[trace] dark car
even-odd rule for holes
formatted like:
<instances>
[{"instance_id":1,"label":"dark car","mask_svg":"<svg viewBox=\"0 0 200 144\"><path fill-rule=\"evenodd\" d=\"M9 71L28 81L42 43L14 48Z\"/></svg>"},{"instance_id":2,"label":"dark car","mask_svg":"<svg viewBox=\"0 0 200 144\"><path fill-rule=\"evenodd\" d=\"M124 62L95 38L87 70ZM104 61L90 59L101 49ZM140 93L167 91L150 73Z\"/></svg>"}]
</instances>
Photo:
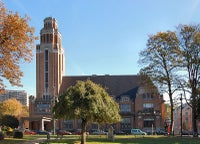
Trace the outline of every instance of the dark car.
<instances>
[{"instance_id":1,"label":"dark car","mask_svg":"<svg viewBox=\"0 0 200 144\"><path fill-rule=\"evenodd\" d=\"M163 130L160 130L155 132L157 133L155 134L160 135L168 135L168 132Z\"/></svg>"},{"instance_id":2,"label":"dark car","mask_svg":"<svg viewBox=\"0 0 200 144\"><path fill-rule=\"evenodd\" d=\"M120 131L115 131L114 134L119 135L127 135L127 133L123 131L119 130Z\"/></svg>"},{"instance_id":3,"label":"dark car","mask_svg":"<svg viewBox=\"0 0 200 144\"><path fill-rule=\"evenodd\" d=\"M72 133L68 131L62 130L58 130L56 134L59 135L71 135Z\"/></svg>"},{"instance_id":4,"label":"dark car","mask_svg":"<svg viewBox=\"0 0 200 144\"><path fill-rule=\"evenodd\" d=\"M193 131L184 130L183 128L182 133L182 135L193 135Z\"/></svg>"},{"instance_id":5,"label":"dark car","mask_svg":"<svg viewBox=\"0 0 200 144\"><path fill-rule=\"evenodd\" d=\"M40 130L36 131L36 134L41 135L45 135L50 134L50 132L43 130Z\"/></svg>"}]
</instances>

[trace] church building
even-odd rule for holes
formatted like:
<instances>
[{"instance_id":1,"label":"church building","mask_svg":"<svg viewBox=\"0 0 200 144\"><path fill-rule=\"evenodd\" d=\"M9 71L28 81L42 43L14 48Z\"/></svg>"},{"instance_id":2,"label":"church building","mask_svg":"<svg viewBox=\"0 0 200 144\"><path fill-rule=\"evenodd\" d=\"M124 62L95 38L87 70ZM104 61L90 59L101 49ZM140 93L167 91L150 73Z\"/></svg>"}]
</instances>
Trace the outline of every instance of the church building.
<instances>
[{"instance_id":1,"label":"church building","mask_svg":"<svg viewBox=\"0 0 200 144\"><path fill-rule=\"evenodd\" d=\"M52 119L52 109L55 101L59 96L62 93L67 90L67 88L75 84L77 80L85 80L89 79L95 83L99 84L103 87L107 88L107 92L119 103L120 109L120 114L123 120L119 123L113 124L114 130L120 130L129 132L133 128L139 128L145 131L158 128L164 128L164 101L162 96L158 92L156 88L149 87L144 83L140 82L143 81L139 75L100 75L78 76L69 76L65 75L65 57L64 50L62 46L62 38L60 33L58 30L58 24L55 18L49 17L44 19L44 25L40 32L40 43L36 47L36 97L32 96L29 99L29 109L30 113L28 121L29 121L29 129L36 130L46 130L50 131L54 128L58 129L71 130L81 129L81 122L79 119L67 120L63 119L59 120ZM87 130L91 131L99 128L99 124L92 123L88 125ZM101 128L105 131L108 126L106 123L105 125L101 125Z\"/></svg>"}]
</instances>

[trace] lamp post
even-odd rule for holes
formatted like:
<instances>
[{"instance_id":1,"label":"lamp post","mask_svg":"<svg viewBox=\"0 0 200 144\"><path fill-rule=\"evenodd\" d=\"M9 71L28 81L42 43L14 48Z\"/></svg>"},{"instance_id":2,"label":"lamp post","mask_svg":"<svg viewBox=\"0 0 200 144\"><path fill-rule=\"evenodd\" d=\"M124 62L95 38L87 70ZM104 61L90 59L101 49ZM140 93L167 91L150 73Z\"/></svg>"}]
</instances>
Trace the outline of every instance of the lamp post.
<instances>
[{"instance_id":1,"label":"lamp post","mask_svg":"<svg viewBox=\"0 0 200 144\"><path fill-rule=\"evenodd\" d=\"M155 132L156 133L156 111L154 109L153 114L153 120L154 120L152 124L152 134L153 136ZM155 128L155 131L154 130Z\"/></svg>"},{"instance_id":2,"label":"lamp post","mask_svg":"<svg viewBox=\"0 0 200 144\"><path fill-rule=\"evenodd\" d=\"M181 105L180 118L180 123L181 125L180 124L181 128L181 132L180 130L181 136L182 138L182 93L181 95L181 99L180 97Z\"/></svg>"}]
</instances>

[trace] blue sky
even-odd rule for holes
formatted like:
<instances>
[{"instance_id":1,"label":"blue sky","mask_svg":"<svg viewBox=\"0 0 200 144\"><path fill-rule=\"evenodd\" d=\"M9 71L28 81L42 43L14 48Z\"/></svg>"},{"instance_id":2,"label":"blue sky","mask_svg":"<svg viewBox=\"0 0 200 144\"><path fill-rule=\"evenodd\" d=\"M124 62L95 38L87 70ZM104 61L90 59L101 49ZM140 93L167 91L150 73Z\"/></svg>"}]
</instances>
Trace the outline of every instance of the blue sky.
<instances>
[{"instance_id":1,"label":"blue sky","mask_svg":"<svg viewBox=\"0 0 200 144\"><path fill-rule=\"evenodd\" d=\"M62 35L62 43L65 50L66 64L66 75L90 75L95 74L102 75L106 74L115 75L129 75L138 74L140 68L137 62L139 58L139 52L147 47L146 46L148 35L155 34L160 31L175 30L175 27L181 24L195 24L200 23L200 0L31 0L3 0L7 9L18 13L22 16L26 14L31 17L30 25L35 27L35 35L39 37L40 30L43 26L43 22L44 18L51 16L57 19L59 26L59 30ZM6 81L7 89L17 89L26 90L31 95L35 95L36 79L35 56L33 60L30 64L21 64L21 67L24 73L24 77L22 78L23 88L11 87ZM35 44L39 43L37 40Z\"/></svg>"}]
</instances>

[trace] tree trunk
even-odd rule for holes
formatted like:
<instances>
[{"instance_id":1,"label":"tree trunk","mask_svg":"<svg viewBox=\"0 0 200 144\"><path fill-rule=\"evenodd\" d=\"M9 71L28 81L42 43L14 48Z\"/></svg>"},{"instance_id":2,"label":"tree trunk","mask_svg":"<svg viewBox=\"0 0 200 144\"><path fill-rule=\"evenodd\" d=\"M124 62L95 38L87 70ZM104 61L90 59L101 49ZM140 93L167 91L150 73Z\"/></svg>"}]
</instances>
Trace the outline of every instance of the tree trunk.
<instances>
[{"instance_id":1,"label":"tree trunk","mask_svg":"<svg viewBox=\"0 0 200 144\"><path fill-rule=\"evenodd\" d=\"M174 118L173 119L173 114L174 108L172 95L171 84L169 80L168 85L169 96L171 108L170 111L171 109L171 117L170 130L170 135L173 135L174 133L172 130Z\"/></svg>"},{"instance_id":2,"label":"tree trunk","mask_svg":"<svg viewBox=\"0 0 200 144\"><path fill-rule=\"evenodd\" d=\"M194 107L192 110L192 119L193 133L193 137L198 137L197 127L196 122L196 111Z\"/></svg>"},{"instance_id":3,"label":"tree trunk","mask_svg":"<svg viewBox=\"0 0 200 144\"><path fill-rule=\"evenodd\" d=\"M193 133L193 137L198 137L198 133L196 121L197 115L197 105L198 107L197 102L197 92L196 85L193 84L192 89L192 121Z\"/></svg>"},{"instance_id":4,"label":"tree trunk","mask_svg":"<svg viewBox=\"0 0 200 144\"><path fill-rule=\"evenodd\" d=\"M173 118L173 108L174 110L173 105L173 101L172 96L170 96L170 100L171 110L171 117L170 130L170 135L174 134L173 133L172 128L174 119Z\"/></svg>"},{"instance_id":5,"label":"tree trunk","mask_svg":"<svg viewBox=\"0 0 200 144\"><path fill-rule=\"evenodd\" d=\"M196 108L197 105L195 100L194 101L193 99L192 106L192 121L193 133L193 137L198 137L198 133L196 121L196 117L197 113L196 109L197 107ZM195 99L195 98L197 97L193 98Z\"/></svg>"},{"instance_id":6,"label":"tree trunk","mask_svg":"<svg viewBox=\"0 0 200 144\"><path fill-rule=\"evenodd\" d=\"M87 121L83 119L82 120L82 127L81 140L81 144L86 144L86 127Z\"/></svg>"}]
</instances>

